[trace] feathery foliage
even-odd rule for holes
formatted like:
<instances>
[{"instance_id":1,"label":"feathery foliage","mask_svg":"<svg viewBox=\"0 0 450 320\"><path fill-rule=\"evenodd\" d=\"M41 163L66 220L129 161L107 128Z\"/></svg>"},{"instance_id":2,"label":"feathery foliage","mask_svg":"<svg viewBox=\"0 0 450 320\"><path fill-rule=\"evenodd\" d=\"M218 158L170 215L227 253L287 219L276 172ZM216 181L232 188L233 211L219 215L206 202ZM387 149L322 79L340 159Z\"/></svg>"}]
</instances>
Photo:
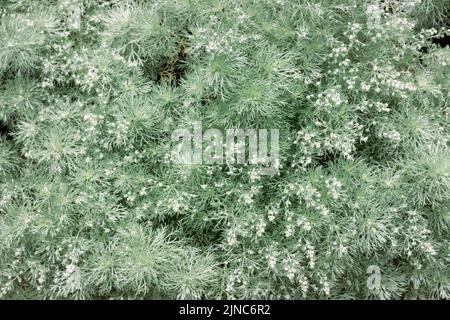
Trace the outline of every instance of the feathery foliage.
<instances>
[{"instance_id":1,"label":"feathery foliage","mask_svg":"<svg viewBox=\"0 0 450 320\"><path fill-rule=\"evenodd\" d=\"M449 155L450 47L442 44L449 39L450 0L124 0L2 0L0 10L0 298L101 299L132 298L209 299L450 299L450 159ZM191 127L195 121L202 121L205 128L249 128L280 129L280 174L266 177L251 165L202 165L180 166L169 161L171 132L179 127Z\"/></svg>"}]
</instances>

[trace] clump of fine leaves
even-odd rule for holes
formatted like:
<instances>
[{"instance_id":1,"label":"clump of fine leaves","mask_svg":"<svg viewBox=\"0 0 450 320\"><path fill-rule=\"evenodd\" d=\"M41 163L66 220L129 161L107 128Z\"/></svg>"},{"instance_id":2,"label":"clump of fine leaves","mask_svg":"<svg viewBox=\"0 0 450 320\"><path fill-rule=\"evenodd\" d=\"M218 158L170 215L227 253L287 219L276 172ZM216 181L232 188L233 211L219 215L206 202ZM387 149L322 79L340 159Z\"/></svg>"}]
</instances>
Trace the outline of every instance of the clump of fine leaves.
<instances>
[{"instance_id":1,"label":"clump of fine leaves","mask_svg":"<svg viewBox=\"0 0 450 320\"><path fill-rule=\"evenodd\" d=\"M318 0L164 0L142 1L90 0L62 1L2 0L0 6L0 298L117 299L122 298L217 299L450 299L450 164L449 153L450 47L444 45L449 36L449 0ZM256 165L203 165L182 166L169 162L171 134L177 127L190 127L199 120L208 128L280 129L280 165L278 175L263 176Z\"/></svg>"}]
</instances>

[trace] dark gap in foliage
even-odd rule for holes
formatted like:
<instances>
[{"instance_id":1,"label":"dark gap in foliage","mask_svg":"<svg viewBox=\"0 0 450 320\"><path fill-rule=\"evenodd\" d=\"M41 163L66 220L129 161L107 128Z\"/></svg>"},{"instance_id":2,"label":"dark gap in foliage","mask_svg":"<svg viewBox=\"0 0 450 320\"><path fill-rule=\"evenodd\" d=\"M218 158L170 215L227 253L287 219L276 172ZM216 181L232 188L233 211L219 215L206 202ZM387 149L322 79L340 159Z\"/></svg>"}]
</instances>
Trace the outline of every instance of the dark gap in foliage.
<instances>
[{"instance_id":1,"label":"dark gap in foliage","mask_svg":"<svg viewBox=\"0 0 450 320\"><path fill-rule=\"evenodd\" d=\"M7 138L10 138L10 134L12 131L12 130L9 126L2 122L0 122L0 136L3 136Z\"/></svg>"},{"instance_id":2,"label":"dark gap in foliage","mask_svg":"<svg viewBox=\"0 0 450 320\"><path fill-rule=\"evenodd\" d=\"M448 47L450 47L450 34L446 34L446 35L439 37L435 37L432 39L432 43L441 48Z\"/></svg>"},{"instance_id":3,"label":"dark gap in foliage","mask_svg":"<svg viewBox=\"0 0 450 320\"><path fill-rule=\"evenodd\" d=\"M220 241L222 238L222 234L218 231L216 231L208 229L205 229L200 231L198 230L184 230L187 231L187 236L191 237L191 239L192 245L197 246L206 246L210 244L216 243L220 243Z\"/></svg>"},{"instance_id":4,"label":"dark gap in foliage","mask_svg":"<svg viewBox=\"0 0 450 320\"><path fill-rule=\"evenodd\" d=\"M450 47L450 34L444 34L446 35L441 35L433 37L432 40L432 44L440 48ZM430 47L431 46L427 46L420 48L420 52L425 55L429 53ZM421 63L423 59L424 58L420 58Z\"/></svg>"},{"instance_id":5,"label":"dark gap in foliage","mask_svg":"<svg viewBox=\"0 0 450 320\"><path fill-rule=\"evenodd\" d=\"M395 12L396 10L396 3L391 1L382 0L380 3L381 7L384 8L384 11L391 14Z\"/></svg>"},{"instance_id":6,"label":"dark gap in foliage","mask_svg":"<svg viewBox=\"0 0 450 320\"><path fill-rule=\"evenodd\" d=\"M432 44L440 48L449 47L450 47L450 34L448 33L444 33L446 34L434 36L432 39ZM446 22L447 23L443 23L442 28L446 29L450 28L450 7L449 7L446 14L448 18ZM424 54L426 54L430 51L428 46L424 47L421 47L419 51ZM422 59L420 59L421 61L422 63Z\"/></svg>"},{"instance_id":7,"label":"dark gap in foliage","mask_svg":"<svg viewBox=\"0 0 450 320\"><path fill-rule=\"evenodd\" d=\"M180 49L176 56L169 61L161 65L158 71L156 79L156 83L167 82L171 82L175 86L179 85L180 82L184 75L186 71L185 61L186 57L185 47L184 44L180 44Z\"/></svg>"},{"instance_id":8,"label":"dark gap in foliage","mask_svg":"<svg viewBox=\"0 0 450 320\"><path fill-rule=\"evenodd\" d=\"M317 159L317 164L323 168L327 168L328 166L336 161L338 157L336 154L332 153L326 153L326 154Z\"/></svg>"}]
</instances>

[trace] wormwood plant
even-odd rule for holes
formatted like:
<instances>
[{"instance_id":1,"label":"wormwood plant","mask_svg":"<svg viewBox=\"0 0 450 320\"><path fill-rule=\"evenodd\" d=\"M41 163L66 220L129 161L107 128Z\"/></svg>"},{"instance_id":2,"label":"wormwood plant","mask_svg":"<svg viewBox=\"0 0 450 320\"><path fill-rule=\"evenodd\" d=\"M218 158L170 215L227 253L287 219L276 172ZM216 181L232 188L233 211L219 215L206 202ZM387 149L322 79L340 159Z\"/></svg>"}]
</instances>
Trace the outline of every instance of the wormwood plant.
<instances>
[{"instance_id":1,"label":"wormwood plant","mask_svg":"<svg viewBox=\"0 0 450 320\"><path fill-rule=\"evenodd\" d=\"M449 0L150 0L146 1L90 0L1 0L0 11L0 298L79 299L151 298L192 299L450 299L450 159L449 154L450 48L444 46L449 36ZM194 121L202 121L204 128L259 128L280 130L280 167L277 175L265 176L253 165L177 165L170 161L171 134L177 127L191 128Z\"/></svg>"}]
</instances>

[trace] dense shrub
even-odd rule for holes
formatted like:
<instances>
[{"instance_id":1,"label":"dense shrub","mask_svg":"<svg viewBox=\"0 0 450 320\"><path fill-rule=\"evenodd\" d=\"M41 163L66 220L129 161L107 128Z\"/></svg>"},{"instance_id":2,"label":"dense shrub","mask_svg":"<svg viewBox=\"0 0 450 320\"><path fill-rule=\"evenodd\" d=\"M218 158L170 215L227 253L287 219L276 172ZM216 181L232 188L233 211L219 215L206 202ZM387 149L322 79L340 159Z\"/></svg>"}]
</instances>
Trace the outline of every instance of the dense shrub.
<instances>
[{"instance_id":1,"label":"dense shrub","mask_svg":"<svg viewBox=\"0 0 450 320\"><path fill-rule=\"evenodd\" d=\"M153 0L143 1L95 0L1 0L0 13L0 298L171 298L292 299L450 299L450 156L449 150L450 56L448 20L450 0ZM263 128L280 130L280 165L278 175L266 176L253 165L179 165L169 161L171 134L177 127L190 127L197 120L206 128Z\"/></svg>"}]
</instances>

